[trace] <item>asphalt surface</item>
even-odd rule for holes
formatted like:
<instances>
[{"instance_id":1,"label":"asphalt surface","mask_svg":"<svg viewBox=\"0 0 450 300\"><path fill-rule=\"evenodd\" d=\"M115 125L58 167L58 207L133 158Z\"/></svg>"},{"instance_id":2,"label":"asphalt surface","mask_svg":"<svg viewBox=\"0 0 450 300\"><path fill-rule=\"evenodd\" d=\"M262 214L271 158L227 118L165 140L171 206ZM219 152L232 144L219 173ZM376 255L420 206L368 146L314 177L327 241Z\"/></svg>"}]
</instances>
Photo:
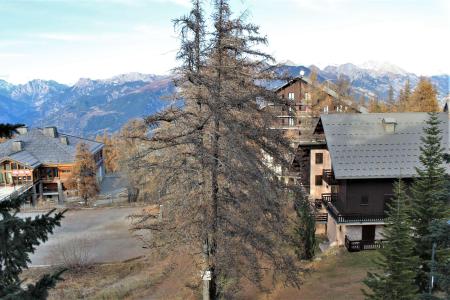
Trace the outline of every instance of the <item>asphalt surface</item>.
<instances>
[{"instance_id":1,"label":"asphalt surface","mask_svg":"<svg viewBox=\"0 0 450 300\"><path fill-rule=\"evenodd\" d=\"M128 216L138 211L142 208L97 208L95 209L87 209L68 211L65 215L60 228L59 226L44 244L39 245L35 253L31 255L32 265L47 265L54 264L57 259L54 253L62 247L68 247L81 241L86 241L88 245L86 248L91 262L100 263L122 261L143 255L147 252L142 246L142 242L137 239L129 230L131 222ZM38 213L23 213L23 217L36 215Z\"/></svg>"}]
</instances>

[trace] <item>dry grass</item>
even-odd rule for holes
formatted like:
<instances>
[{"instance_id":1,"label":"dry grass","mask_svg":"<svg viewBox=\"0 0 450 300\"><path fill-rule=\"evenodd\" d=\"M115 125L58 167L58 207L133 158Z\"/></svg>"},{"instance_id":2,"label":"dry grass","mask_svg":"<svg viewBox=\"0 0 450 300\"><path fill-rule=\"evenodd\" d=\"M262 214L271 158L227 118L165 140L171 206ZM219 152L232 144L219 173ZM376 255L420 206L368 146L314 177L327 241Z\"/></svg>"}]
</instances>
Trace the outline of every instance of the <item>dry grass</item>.
<instances>
[{"instance_id":1,"label":"dry grass","mask_svg":"<svg viewBox=\"0 0 450 300\"><path fill-rule=\"evenodd\" d=\"M160 257L144 258L114 264L94 265L80 273L69 272L64 275L65 281L59 283L56 289L52 291L49 299L199 299L200 295L196 289L196 274L192 267L189 257L185 255L177 255L176 257L164 259ZM250 299L273 300L277 299L328 300L350 299L355 300L364 299L361 290L363 286L362 281L365 277L368 270L373 270L373 259L378 253L374 251L368 251L357 253L349 253L342 249L331 251L319 260L312 263L312 273L304 277L304 283L300 289L284 287L279 283L270 294L264 294L247 284L237 298L242 299ZM27 277L36 278L47 270L39 269L32 269L27 272Z\"/></svg>"},{"instance_id":2,"label":"dry grass","mask_svg":"<svg viewBox=\"0 0 450 300\"><path fill-rule=\"evenodd\" d=\"M143 258L116 263L108 264L94 264L85 269L74 271L70 270L63 274L64 281L60 282L55 289L51 291L49 299L123 299L167 299L167 294L172 299L196 299L195 292L185 286L192 277L190 273L186 272L186 257L179 256L174 259ZM33 268L25 272L24 277L29 280L35 280L45 273L53 271L47 268Z\"/></svg>"},{"instance_id":3,"label":"dry grass","mask_svg":"<svg viewBox=\"0 0 450 300\"><path fill-rule=\"evenodd\" d=\"M360 300L365 299L361 290L364 286L362 280L366 277L368 269L372 271L375 269L373 259L378 255L378 251L365 251L353 253L349 253L344 248L333 249L312 264L312 272L305 276L303 284L300 289L292 288L287 288L280 285L269 295L259 295L251 299L279 300L283 299L322 300L327 300L331 299L336 300Z\"/></svg>"}]
</instances>

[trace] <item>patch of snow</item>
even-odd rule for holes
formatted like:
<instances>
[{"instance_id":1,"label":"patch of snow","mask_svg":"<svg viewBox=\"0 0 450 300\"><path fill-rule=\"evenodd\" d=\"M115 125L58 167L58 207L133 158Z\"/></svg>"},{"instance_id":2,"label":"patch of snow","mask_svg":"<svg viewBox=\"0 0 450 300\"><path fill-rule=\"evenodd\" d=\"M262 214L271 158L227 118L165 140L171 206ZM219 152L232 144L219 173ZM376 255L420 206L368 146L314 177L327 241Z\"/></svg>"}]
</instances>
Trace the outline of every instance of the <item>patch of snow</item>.
<instances>
[{"instance_id":1,"label":"patch of snow","mask_svg":"<svg viewBox=\"0 0 450 300\"><path fill-rule=\"evenodd\" d=\"M359 67L363 69L375 71L377 73L381 75L384 74L392 73L393 74L406 75L409 73L408 72L401 68L397 66L386 61L381 62L379 61L370 60L363 63L363 64L359 65Z\"/></svg>"}]
</instances>

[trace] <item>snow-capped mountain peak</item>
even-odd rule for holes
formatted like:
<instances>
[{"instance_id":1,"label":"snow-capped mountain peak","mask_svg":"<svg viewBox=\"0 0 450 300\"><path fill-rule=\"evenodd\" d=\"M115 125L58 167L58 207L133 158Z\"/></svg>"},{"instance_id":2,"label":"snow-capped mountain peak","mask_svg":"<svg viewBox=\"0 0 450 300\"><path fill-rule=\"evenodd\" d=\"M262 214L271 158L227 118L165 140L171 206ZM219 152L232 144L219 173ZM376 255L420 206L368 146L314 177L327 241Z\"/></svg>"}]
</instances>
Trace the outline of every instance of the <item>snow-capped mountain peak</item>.
<instances>
[{"instance_id":1,"label":"snow-capped mountain peak","mask_svg":"<svg viewBox=\"0 0 450 300\"><path fill-rule=\"evenodd\" d=\"M111 78L103 80L106 83L124 84L124 83L141 81L144 82L149 82L153 81L158 78L159 78L159 76L150 74L145 74L137 72L133 72L129 73L117 75Z\"/></svg>"},{"instance_id":2,"label":"snow-capped mountain peak","mask_svg":"<svg viewBox=\"0 0 450 300\"><path fill-rule=\"evenodd\" d=\"M367 61L357 67L361 67L360 68L373 71L381 75L390 73L393 74L406 75L409 73L408 72L401 68L395 65L385 61L383 62L371 60Z\"/></svg>"}]
</instances>

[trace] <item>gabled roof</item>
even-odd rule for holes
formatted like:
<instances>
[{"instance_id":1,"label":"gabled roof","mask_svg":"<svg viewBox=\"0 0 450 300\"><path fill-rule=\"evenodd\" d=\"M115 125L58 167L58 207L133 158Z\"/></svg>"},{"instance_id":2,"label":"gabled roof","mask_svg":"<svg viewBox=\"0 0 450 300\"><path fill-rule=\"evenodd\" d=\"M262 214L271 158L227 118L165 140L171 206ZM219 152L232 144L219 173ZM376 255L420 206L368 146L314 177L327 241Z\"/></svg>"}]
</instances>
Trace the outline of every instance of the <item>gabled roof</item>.
<instances>
[{"instance_id":1,"label":"gabled roof","mask_svg":"<svg viewBox=\"0 0 450 300\"><path fill-rule=\"evenodd\" d=\"M300 77L296 77L283 84L275 89L277 92L286 87L300 80L307 84L312 85L313 83L309 77L302 76ZM321 86L322 90L332 97L336 99L340 98L339 97L339 95L333 90L325 86Z\"/></svg>"},{"instance_id":2,"label":"gabled roof","mask_svg":"<svg viewBox=\"0 0 450 300\"><path fill-rule=\"evenodd\" d=\"M42 164L56 164L73 163L75 159L76 149L77 146L80 142L84 142L92 153L95 153L103 147L102 143L91 140L60 133L55 138L44 135L43 130L38 128L29 130L26 134L21 134L0 144L0 160L4 160L9 158L32 168L34 168ZM13 151L13 147L12 145L14 141L21 141L24 148L20 152ZM68 141L67 145L61 142L61 137L66 137Z\"/></svg>"},{"instance_id":3,"label":"gabled roof","mask_svg":"<svg viewBox=\"0 0 450 300\"><path fill-rule=\"evenodd\" d=\"M372 113L370 114L331 114L321 115L321 121L324 131L328 149L331 156L332 166L336 179L392 178L410 178L416 175L415 167L421 167L419 160L421 140L425 123L429 117L427 113ZM439 118L442 122L440 126L442 133L442 145L447 153L449 149L449 117L447 113L439 113ZM395 132L390 132L384 128L383 120L390 122L395 120ZM450 169L447 164L447 172L450 173Z\"/></svg>"},{"instance_id":4,"label":"gabled roof","mask_svg":"<svg viewBox=\"0 0 450 300\"><path fill-rule=\"evenodd\" d=\"M316 84L316 86L318 85L320 89L326 93L334 99L339 101L344 104L350 106L352 106L352 101L349 99L347 99L340 97L338 93L332 89L324 85L320 85ZM302 76L300 77L296 77L282 84L276 88L275 89L276 93L277 92L300 80L301 81L310 85L313 85L313 83L309 77ZM357 107L359 108L355 108L358 112L363 113L368 113L367 109L363 107Z\"/></svg>"},{"instance_id":5,"label":"gabled roof","mask_svg":"<svg viewBox=\"0 0 450 300\"><path fill-rule=\"evenodd\" d=\"M10 160L15 161L33 169L41 165L41 162L30 153L27 151L21 151L19 152L13 153L7 156L0 158L0 162L7 160Z\"/></svg>"}]
</instances>

